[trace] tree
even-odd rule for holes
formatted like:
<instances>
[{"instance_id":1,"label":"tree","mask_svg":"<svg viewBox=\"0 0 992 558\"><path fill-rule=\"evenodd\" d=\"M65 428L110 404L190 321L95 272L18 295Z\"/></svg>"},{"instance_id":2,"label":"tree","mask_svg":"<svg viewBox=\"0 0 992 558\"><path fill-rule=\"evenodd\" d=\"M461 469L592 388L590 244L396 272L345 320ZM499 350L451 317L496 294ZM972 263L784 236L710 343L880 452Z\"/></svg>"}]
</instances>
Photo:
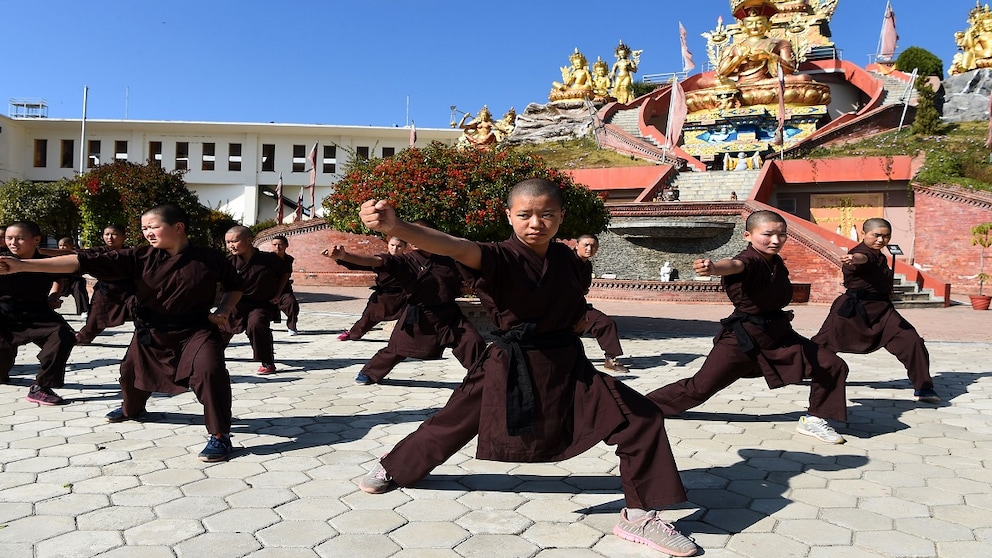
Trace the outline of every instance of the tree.
<instances>
[{"instance_id":1,"label":"tree","mask_svg":"<svg viewBox=\"0 0 992 558\"><path fill-rule=\"evenodd\" d=\"M632 84L634 98L637 98L646 94L653 92L658 86L657 84L640 81L634 81Z\"/></svg>"},{"instance_id":2,"label":"tree","mask_svg":"<svg viewBox=\"0 0 992 558\"><path fill-rule=\"evenodd\" d=\"M896 64L897 69L906 73L911 73L914 69L918 69L918 76L943 76L943 63L941 59L932 53L922 48L913 46L906 49L897 57Z\"/></svg>"},{"instance_id":3,"label":"tree","mask_svg":"<svg viewBox=\"0 0 992 558\"><path fill-rule=\"evenodd\" d=\"M930 87L928 76L922 75L918 76L914 85L918 95L916 111L911 130L915 134L928 136L937 135L942 131L943 127L941 119L935 105L935 91Z\"/></svg>"},{"instance_id":4,"label":"tree","mask_svg":"<svg viewBox=\"0 0 992 558\"><path fill-rule=\"evenodd\" d=\"M71 180L65 179L50 183L37 183L15 179L7 182L0 186L0 223L28 220L36 222L45 234L56 238L67 237L77 239L80 228L80 213L70 199Z\"/></svg>"},{"instance_id":5,"label":"tree","mask_svg":"<svg viewBox=\"0 0 992 558\"><path fill-rule=\"evenodd\" d=\"M182 177L183 171L167 171L154 164L140 164L124 161L116 161L98 166L91 171L72 180L72 200L79 208L82 219L82 230L81 241L84 246L102 246L102 231L108 224L119 223L128 227L128 242L133 246L141 243L140 216L145 210L163 203L175 203L187 211L191 220L189 234L191 240L200 245L210 245L212 231L203 225L214 221L208 220L210 210L199 203L197 196L187 188Z\"/></svg>"},{"instance_id":6,"label":"tree","mask_svg":"<svg viewBox=\"0 0 992 558\"><path fill-rule=\"evenodd\" d=\"M504 214L505 198L511 186L526 178L545 178L557 184L562 190L567 210L558 237L574 238L581 234L602 232L608 223L609 214L600 198L590 190L575 184L567 174L548 166L538 157L521 154L511 149L492 150L460 149L435 142L422 149L407 149L388 159L353 160L342 180L335 185L335 191L322 202L328 224L337 230L369 234L358 218L359 205L370 199L388 199L395 207L400 218L406 220L427 219L435 223L439 229L450 234L478 241L496 241L508 238L511 231Z\"/></svg>"}]
</instances>

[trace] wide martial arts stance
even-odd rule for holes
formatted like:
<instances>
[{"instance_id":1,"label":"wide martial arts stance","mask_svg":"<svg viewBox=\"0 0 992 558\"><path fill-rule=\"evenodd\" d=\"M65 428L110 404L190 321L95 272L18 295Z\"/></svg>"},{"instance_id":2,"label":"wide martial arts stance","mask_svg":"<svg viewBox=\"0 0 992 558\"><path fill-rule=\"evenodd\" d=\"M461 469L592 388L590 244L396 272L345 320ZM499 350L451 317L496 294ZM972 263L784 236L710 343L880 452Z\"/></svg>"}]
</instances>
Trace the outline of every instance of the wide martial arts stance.
<instances>
[{"instance_id":1,"label":"wide martial arts stance","mask_svg":"<svg viewBox=\"0 0 992 558\"><path fill-rule=\"evenodd\" d=\"M881 251L891 239L891 225L886 219L872 218L863 222L864 239L840 258L846 291L833 302L828 315L813 341L831 351L865 354L884 348L893 355L906 367L908 376L914 388L914 399L937 404L941 399L935 391L929 368L929 355L924 342L914 327L899 314L892 304L893 272L888 265L886 257Z\"/></svg>"},{"instance_id":2,"label":"wide martial arts stance","mask_svg":"<svg viewBox=\"0 0 992 558\"><path fill-rule=\"evenodd\" d=\"M148 210L141 217L142 233L150 245L101 253L89 252L37 260L0 259L0 272L87 273L99 279L134 279L136 287L135 332L121 365L122 406L105 415L109 423L140 419L146 411L146 404L153 392L177 394L192 390L204 409L204 420L210 439L198 458L209 462L225 460L231 452L232 390L223 355L223 345L218 326L224 324L241 295L242 281L221 251L191 245L186 232L189 222L187 213L175 204L164 204ZM219 285L224 292L216 310L211 312Z\"/></svg>"},{"instance_id":3,"label":"wide martial arts stance","mask_svg":"<svg viewBox=\"0 0 992 558\"><path fill-rule=\"evenodd\" d=\"M579 336L584 329L586 268L566 245L552 241L564 217L563 200L557 185L542 179L529 179L514 186L508 196L506 214L514 232L508 240L496 243L477 243L399 221L387 201L369 201L362 205L361 218L367 227L401 237L433 253L449 255L474 273L476 292L498 328L499 339L490 346L443 407L385 455L359 483L363 491L381 494L396 485L410 487L478 435L477 458L513 462L553 462L576 456L602 441L616 446L626 505L613 532L619 536L680 557L696 554L698 547L661 519L658 510L685 500L685 494L665 430L663 417L654 404L613 377L595 369L586 357Z\"/></svg>"},{"instance_id":4,"label":"wide martial arts stance","mask_svg":"<svg viewBox=\"0 0 992 558\"><path fill-rule=\"evenodd\" d=\"M271 324L279 312L276 303L288 280L290 273L286 261L274 253L262 251L252 245L253 233L245 226L234 226L225 233L225 243L230 253L228 259L243 280L243 292L227 323L221 326L222 338L226 347L235 334L246 333L253 351L253 358L260 363L257 373L263 376L276 372Z\"/></svg>"},{"instance_id":5,"label":"wide martial arts stance","mask_svg":"<svg viewBox=\"0 0 992 558\"><path fill-rule=\"evenodd\" d=\"M118 326L133 319L135 284L131 278L117 280L98 280L94 286L90 312L85 324L76 334L77 344L90 344L105 328ZM123 249L126 236L126 231L124 225L112 224L104 228L103 235L104 246L88 249L99 253Z\"/></svg>"},{"instance_id":6,"label":"wide martial arts stance","mask_svg":"<svg viewBox=\"0 0 992 558\"><path fill-rule=\"evenodd\" d=\"M588 327L583 333L595 338L605 355L604 368L621 373L628 373L628 368L616 359L623 354L616 322L611 318L588 303L585 318ZM583 262L588 271L588 279L584 294L588 294L592 279L592 264L591 260L599 250L599 241L597 236L593 234L584 234L577 239L575 253Z\"/></svg>"},{"instance_id":7,"label":"wide martial arts stance","mask_svg":"<svg viewBox=\"0 0 992 558\"><path fill-rule=\"evenodd\" d=\"M52 390L64 385L66 363L75 343L73 330L61 315L53 310L61 304L59 294L63 285L62 281L55 281L51 275L39 273L0 276L0 383L7 383L20 345L33 343L41 349L38 354L39 370L25 397L28 401L42 405L61 405L66 401ZM21 260L40 261L48 258L37 250L42 236L38 224L28 221L9 223L4 234L7 256L0 261L16 264ZM0 264L1 272L4 264Z\"/></svg>"},{"instance_id":8,"label":"wide martial arts stance","mask_svg":"<svg viewBox=\"0 0 992 558\"><path fill-rule=\"evenodd\" d=\"M701 259L694 262L694 271L701 276L722 276L722 283L736 310L721 322L722 328L714 340L714 346L698 372L692 377L680 380L649 393L648 397L658 405L666 416L674 416L703 403L719 391L742 377L763 377L772 390L788 384L799 384L806 378L812 378L808 412L798 420L797 431L829 443L839 444L845 441L824 419L847 420L845 386L849 367L839 357L798 334L791 326L792 313L782 309L792 301L792 288L788 270L779 254L787 239L786 221L773 211L757 211L747 217L744 238L750 245L735 257L716 261Z\"/></svg>"},{"instance_id":9,"label":"wide martial arts stance","mask_svg":"<svg viewBox=\"0 0 992 558\"><path fill-rule=\"evenodd\" d=\"M66 278L63 282L62 291L59 293L61 297L71 296L73 298L76 314L81 316L83 320L87 319L91 306L91 302L85 278L78 274ZM59 238L58 245L59 252L74 252L79 249L72 238L69 237Z\"/></svg>"},{"instance_id":10,"label":"wide martial arts stance","mask_svg":"<svg viewBox=\"0 0 992 558\"><path fill-rule=\"evenodd\" d=\"M373 292L369 299L361 317L349 330L344 332L336 338L341 341L360 339L376 325L381 322L395 320L400 316L407 304L407 295L398 280L383 268L370 268L354 265L339 259L338 264L353 270L365 270L375 272L375 285L370 288ZM398 257L406 252L409 243L401 239L392 236L387 243L387 254Z\"/></svg>"},{"instance_id":11,"label":"wide martial arts stance","mask_svg":"<svg viewBox=\"0 0 992 558\"><path fill-rule=\"evenodd\" d=\"M453 354L467 370L474 364L485 348L485 342L475 327L462 313L456 301L461 292L464 279L452 258L417 249L405 254L369 256L348 253L343 246L336 246L329 252L329 257L391 275L403 289L406 295L406 304L398 318L387 345L370 359L356 377L355 382L360 385L378 383L399 363L408 358L427 360L440 358L445 347L451 347Z\"/></svg>"},{"instance_id":12,"label":"wide martial arts stance","mask_svg":"<svg viewBox=\"0 0 992 558\"><path fill-rule=\"evenodd\" d=\"M290 276L277 302L278 310L286 315L286 319L287 335L292 336L297 335L299 331L298 326L298 319L300 310L300 306L293 290L293 282L292 277L294 258L286 252L289 245L287 237L280 235L272 236L271 243L274 253L285 261L289 271ZM280 317L277 313L275 323L279 323Z\"/></svg>"}]
</instances>

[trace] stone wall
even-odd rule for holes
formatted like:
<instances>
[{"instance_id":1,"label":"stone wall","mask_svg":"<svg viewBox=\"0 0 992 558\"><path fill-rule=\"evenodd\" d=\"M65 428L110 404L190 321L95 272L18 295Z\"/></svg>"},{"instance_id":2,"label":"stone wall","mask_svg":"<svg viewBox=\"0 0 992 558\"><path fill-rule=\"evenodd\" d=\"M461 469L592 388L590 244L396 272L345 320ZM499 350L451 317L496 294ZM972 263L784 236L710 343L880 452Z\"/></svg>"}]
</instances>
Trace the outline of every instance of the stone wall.
<instances>
[{"instance_id":1,"label":"stone wall","mask_svg":"<svg viewBox=\"0 0 992 558\"><path fill-rule=\"evenodd\" d=\"M992 222L992 193L972 191L964 188L946 186L932 187L916 186L915 191L916 248L915 253L915 263L928 272L943 280L952 284L952 292L960 294L977 294L978 282L975 277L979 272L981 247L971 245L970 228L985 222ZM986 273L992 273L992 248L986 251ZM992 294L992 285L985 283L984 294Z\"/></svg>"},{"instance_id":2,"label":"stone wall","mask_svg":"<svg viewBox=\"0 0 992 558\"><path fill-rule=\"evenodd\" d=\"M943 120L951 122L981 121L989 119L989 98L992 91L992 70L986 69L968 71L960 75L951 76L943 81L944 99L942 110Z\"/></svg>"}]
</instances>

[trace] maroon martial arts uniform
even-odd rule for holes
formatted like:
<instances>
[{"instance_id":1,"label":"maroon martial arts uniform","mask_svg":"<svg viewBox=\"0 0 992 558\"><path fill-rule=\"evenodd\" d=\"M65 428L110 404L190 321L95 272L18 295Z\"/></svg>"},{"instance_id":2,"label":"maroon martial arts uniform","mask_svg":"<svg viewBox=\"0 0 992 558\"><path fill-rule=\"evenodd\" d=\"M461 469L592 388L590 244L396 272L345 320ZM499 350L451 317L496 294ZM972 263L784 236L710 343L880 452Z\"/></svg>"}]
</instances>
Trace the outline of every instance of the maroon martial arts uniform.
<instances>
[{"instance_id":1,"label":"maroon martial arts uniform","mask_svg":"<svg viewBox=\"0 0 992 558\"><path fill-rule=\"evenodd\" d=\"M191 389L204 407L204 421L209 434L230 433L232 399L230 381L223 354L223 344L219 331L207 318L214 303L218 285L226 292L241 291L244 283L223 253L213 249L190 245L174 256L165 251L148 246L101 253L89 252L79 254L80 271L103 280L122 280L129 277L136 286L135 333L121 364L122 411L127 417L137 417L144 413L146 403L153 392L179 394Z\"/></svg>"},{"instance_id":2,"label":"maroon martial arts uniform","mask_svg":"<svg viewBox=\"0 0 992 558\"><path fill-rule=\"evenodd\" d=\"M361 371L377 384L400 362L407 358L427 360L440 358L445 347L451 347L453 354L465 368L471 367L485 349L485 342L474 326L465 318L456 302L464 280L453 259L417 251L395 256L387 254L379 255L384 264L377 269L394 277L407 294L407 302L392 332L387 346L376 353Z\"/></svg>"},{"instance_id":3,"label":"maroon martial arts uniform","mask_svg":"<svg viewBox=\"0 0 992 558\"><path fill-rule=\"evenodd\" d=\"M87 283L85 278L78 274L73 274L65 278L64 282L64 286L60 293L60 296L70 296L73 298L75 309L77 315L91 312L91 302L87 287Z\"/></svg>"},{"instance_id":4,"label":"maroon martial arts uniform","mask_svg":"<svg viewBox=\"0 0 992 558\"><path fill-rule=\"evenodd\" d=\"M286 283L281 293L277 302L278 311L286 315L287 319L286 324L287 330L294 332L298 330L298 319L300 310L300 306L293 290L292 281L291 277ZM282 258L290 276L292 275L294 258L286 253ZM274 322L279 324L280 320L280 316L277 312Z\"/></svg>"},{"instance_id":5,"label":"maroon martial arts uniform","mask_svg":"<svg viewBox=\"0 0 992 558\"><path fill-rule=\"evenodd\" d=\"M82 344L89 343L104 330L109 327L115 327L133 319L133 313L135 289L134 281L129 278L120 280L99 280L95 283L91 303L91 309L84 326L78 331L76 336L77 342ZM107 247L98 247L87 250L98 253L112 251Z\"/></svg>"},{"instance_id":6,"label":"maroon martial arts uniform","mask_svg":"<svg viewBox=\"0 0 992 558\"><path fill-rule=\"evenodd\" d=\"M408 296L398 279L382 268L373 268L351 264L337 259L336 262L350 270L365 270L375 272L375 285L371 287L372 293L360 319L354 324L348 332L348 339L356 340L361 338L380 322L398 319L406 307Z\"/></svg>"},{"instance_id":7,"label":"maroon martial arts uniform","mask_svg":"<svg viewBox=\"0 0 992 558\"><path fill-rule=\"evenodd\" d=\"M733 258L744 262L745 270L739 274L724 276L722 280L726 293L736 308L732 315L720 321L722 328L715 338L714 346L699 371L693 377L680 380L649 393L648 398L657 403L666 416L673 416L701 404L739 378L764 376L768 387L774 389L789 384L800 384L804 378L812 378L808 413L819 418L846 420L845 382L849 371L846 363L830 351L799 335L791 326L791 313L781 310L792 301L792 288L784 261L776 254L770 262L749 244L746 249Z\"/></svg>"},{"instance_id":8,"label":"maroon martial arts uniform","mask_svg":"<svg viewBox=\"0 0 992 558\"><path fill-rule=\"evenodd\" d=\"M608 359L617 357L623 354L616 322L611 318L588 303L585 318L587 324L584 334L594 337ZM588 294L592 279L592 263L589 259L582 262L588 278L585 283L584 294Z\"/></svg>"},{"instance_id":9,"label":"maroon martial arts uniform","mask_svg":"<svg viewBox=\"0 0 992 558\"><path fill-rule=\"evenodd\" d=\"M885 255L861 243L848 251L852 254L863 254L869 259L864 265L844 265L842 269L846 291L833 302L830 311L819 332L811 340L831 351L864 354L873 352L883 347L892 354L906 367L909 378L916 390L933 390L933 383L929 369L929 355L924 342L913 326L900 315L892 305L893 271L889 268Z\"/></svg>"},{"instance_id":10,"label":"maroon martial arts uniform","mask_svg":"<svg viewBox=\"0 0 992 558\"><path fill-rule=\"evenodd\" d=\"M64 385L65 366L75 342L73 330L59 313L50 308L48 300L54 282L59 277L43 273L19 273L0 276L0 383L7 383L20 345L33 343L42 349L38 352L39 368L34 384L46 388L56 388ZM34 259L41 259L47 257L36 252Z\"/></svg>"},{"instance_id":11,"label":"maroon martial arts uniform","mask_svg":"<svg viewBox=\"0 0 992 558\"><path fill-rule=\"evenodd\" d=\"M483 268L477 272L476 291L499 330L500 339L492 344L442 408L380 460L385 470L401 486L411 486L478 435L477 458L501 461L546 462L563 460L581 453L602 441L617 446L621 481L628 508L656 509L686 500L659 409L646 398L609 375L597 371L586 358L579 337L572 329L586 311L583 288L585 271L576 255L565 245L552 242L545 257L539 256L514 237L504 242L480 244Z\"/></svg>"},{"instance_id":12,"label":"maroon martial arts uniform","mask_svg":"<svg viewBox=\"0 0 992 558\"><path fill-rule=\"evenodd\" d=\"M273 336L270 324L277 317L278 309L273 301L280 292L288 279L289 274L286 261L271 252L265 252L253 247L248 258L231 254L227 259L235 268L243 281L243 294L232 313L227 326L221 328L225 347L235 334L246 333L253 350L253 358L264 364L274 364Z\"/></svg>"}]
</instances>

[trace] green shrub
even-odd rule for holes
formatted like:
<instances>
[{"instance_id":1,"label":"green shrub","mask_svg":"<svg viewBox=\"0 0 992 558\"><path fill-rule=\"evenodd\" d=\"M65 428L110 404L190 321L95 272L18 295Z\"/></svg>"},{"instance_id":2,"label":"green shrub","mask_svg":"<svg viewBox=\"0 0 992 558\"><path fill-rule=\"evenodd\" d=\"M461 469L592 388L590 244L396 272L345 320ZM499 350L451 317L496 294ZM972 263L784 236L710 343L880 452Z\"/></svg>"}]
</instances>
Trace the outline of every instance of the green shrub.
<instances>
[{"instance_id":1,"label":"green shrub","mask_svg":"<svg viewBox=\"0 0 992 558\"><path fill-rule=\"evenodd\" d=\"M37 183L18 179L14 179L0 185L0 223L28 220L36 222L42 230L43 234L56 238L69 237L78 240L80 225L80 213L70 199L71 182L65 178L53 183Z\"/></svg>"},{"instance_id":2,"label":"green shrub","mask_svg":"<svg viewBox=\"0 0 992 558\"><path fill-rule=\"evenodd\" d=\"M918 75L923 76L943 76L943 64L942 60L932 53L920 47L911 46L903 51L897 58L896 63L896 68L906 73L911 73L915 67L918 69Z\"/></svg>"}]
</instances>

